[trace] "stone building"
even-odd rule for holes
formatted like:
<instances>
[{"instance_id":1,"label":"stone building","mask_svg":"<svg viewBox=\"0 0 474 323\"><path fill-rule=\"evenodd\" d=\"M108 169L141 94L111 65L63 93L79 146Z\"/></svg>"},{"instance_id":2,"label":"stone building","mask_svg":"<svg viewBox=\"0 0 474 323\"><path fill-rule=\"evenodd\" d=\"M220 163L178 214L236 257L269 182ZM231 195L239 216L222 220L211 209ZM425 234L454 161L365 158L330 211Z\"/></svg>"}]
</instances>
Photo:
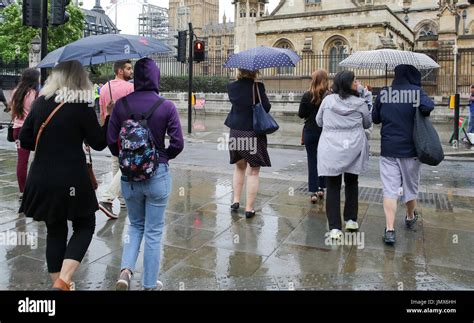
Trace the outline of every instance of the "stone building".
<instances>
[{"instance_id":1,"label":"stone building","mask_svg":"<svg viewBox=\"0 0 474 323\"><path fill-rule=\"evenodd\" d=\"M325 68L332 74L337 73L339 62L355 51L388 48L426 52L441 63L442 67L437 73L445 78L443 87L449 88L455 78L459 78L462 87L466 87L473 81L472 56L470 50L474 50L474 6L467 0L287 0L282 0L271 14L264 15L266 0L233 0L235 7L235 52L261 45L293 49L304 57L303 62L295 69L280 69L268 72L268 76L279 76L279 82L286 76L309 76L311 71L317 68ZM455 46L460 50L456 60L453 52ZM295 88L300 88L300 84L295 83Z\"/></svg>"},{"instance_id":2,"label":"stone building","mask_svg":"<svg viewBox=\"0 0 474 323\"><path fill-rule=\"evenodd\" d=\"M169 0L169 23L171 32L175 33L180 30L188 30L188 22L192 22L194 30L197 36L201 36L204 26L210 23L219 23L219 0Z\"/></svg>"},{"instance_id":3,"label":"stone building","mask_svg":"<svg viewBox=\"0 0 474 323\"><path fill-rule=\"evenodd\" d=\"M95 35L108 34L114 34L121 33L109 17L105 12L101 5L101 0L96 0L95 6L90 10L82 9L85 17L84 28L84 37Z\"/></svg>"}]
</instances>

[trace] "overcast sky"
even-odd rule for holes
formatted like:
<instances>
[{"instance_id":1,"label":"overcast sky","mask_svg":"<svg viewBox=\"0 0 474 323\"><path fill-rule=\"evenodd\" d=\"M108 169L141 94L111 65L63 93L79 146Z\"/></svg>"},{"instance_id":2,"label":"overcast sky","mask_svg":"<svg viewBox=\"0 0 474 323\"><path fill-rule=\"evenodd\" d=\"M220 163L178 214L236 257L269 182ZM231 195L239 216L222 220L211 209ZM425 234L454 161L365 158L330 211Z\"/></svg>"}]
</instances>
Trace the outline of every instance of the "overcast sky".
<instances>
[{"instance_id":1,"label":"overcast sky","mask_svg":"<svg viewBox=\"0 0 474 323\"><path fill-rule=\"evenodd\" d=\"M129 0L123 0L121 2L126 3L119 6L118 11L118 26L122 31L122 33L129 34L138 34L138 16L141 11L141 6L136 4L143 1ZM228 19L234 20L234 6L231 4L232 0L220 0L220 21L225 11ZM168 8L169 4L169 0L149 0L148 3ZM83 8L88 9L92 9L95 4L95 0L78 0L83 2ZM269 0L269 13L278 5L279 1L280 0ZM101 3L102 6L107 12L107 8L110 4L110 0L102 0ZM115 19L115 11L109 13L110 18L114 21Z\"/></svg>"}]
</instances>

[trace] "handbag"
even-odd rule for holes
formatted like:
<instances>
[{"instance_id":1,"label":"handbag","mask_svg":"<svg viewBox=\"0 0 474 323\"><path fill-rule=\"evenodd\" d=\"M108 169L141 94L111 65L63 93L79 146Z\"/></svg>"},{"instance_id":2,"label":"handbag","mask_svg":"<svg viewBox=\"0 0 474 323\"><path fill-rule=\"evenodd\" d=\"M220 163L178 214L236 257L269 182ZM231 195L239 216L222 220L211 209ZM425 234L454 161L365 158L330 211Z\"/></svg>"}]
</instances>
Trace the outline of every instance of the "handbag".
<instances>
[{"instance_id":1,"label":"handbag","mask_svg":"<svg viewBox=\"0 0 474 323\"><path fill-rule=\"evenodd\" d=\"M279 129L279 125L277 123L270 114L266 112L262 104L260 93L258 87L256 83L254 83L253 90L253 128L256 134L260 135L263 134L271 134L275 132ZM256 104L255 91L256 86L259 99L259 103Z\"/></svg>"},{"instance_id":2,"label":"handbag","mask_svg":"<svg viewBox=\"0 0 474 323\"><path fill-rule=\"evenodd\" d=\"M418 159L421 163L433 166L439 165L444 159L444 153L439 136L436 130L429 119L423 115L419 108L416 108L413 138Z\"/></svg>"},{"instance_id":3,"label":"handbag","mask_svg":"<svg viewBox=\"0 0 474 323\"><path fill-rule=\"evenodd\" d=\"M98 183L93 170L92 156L91 155L90 146L86 145L86 147L88 151L89 161L87 164L88 171L91 182L94 190L97 190L98 186Z\"/></svg>"},{"instance_id":4,"label":"handbag","mask_svg":"<svg viewBox=\"0 0 474 323\"><path fill-rule=\"evenodd\" d=\"M7 141L10 142L15 142L13 132L14 132L13 125L13 119L8 126L7 133Z\"/></svg>"}]
</instances>

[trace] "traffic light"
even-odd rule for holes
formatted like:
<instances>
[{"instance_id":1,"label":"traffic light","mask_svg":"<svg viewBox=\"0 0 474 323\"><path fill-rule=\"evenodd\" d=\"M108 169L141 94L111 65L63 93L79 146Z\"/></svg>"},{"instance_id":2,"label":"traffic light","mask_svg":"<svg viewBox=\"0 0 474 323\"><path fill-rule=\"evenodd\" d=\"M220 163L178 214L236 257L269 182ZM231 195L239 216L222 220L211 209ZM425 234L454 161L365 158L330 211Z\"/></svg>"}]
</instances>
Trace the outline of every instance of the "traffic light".
<instances>
[{"instance_id":1,"label":"traffic light","mask_svg":"<svg viewBox=\"0 0 474 323\"><path fill-rule=\"evenodd\" d=\"M178 62L185 63L186 61L186 55L187 45L186 47L187 41L187 32L185 31L179 31L177 36L173 36L178 39L178 44L174 46L177 50L177 55L175 56Z\"/></svg>"},{"instance_id":2,"label":"traffic light","mask_svg":"<svg viewBox=\"0 0 474 323\"><path fill-rule=\"evenodd\" d=\"M41 0L24 0L23 3L22 7L23 19L23 24L24 26L28 26L36 28L41 28L42 26L42 9Z\"/></svg>"},{"instance_id":3,"label":"traffic light","mask_svg":"<svg viewBox=\"0 0 474 323\"><path fill-rule=\"evenodd\" d=\"M205 42L200 40L198 40L194 42L194 61L197 62L201 62L205 60Z\"/></svg>"},{"instance_id":4,"label":"traffic light","mask_svg":"<svg viewBox=\"0 0 474 323\"><path fill-rule=\"evenodd\" d=\"M67 14L66 9L70 2L70 0L52 0L51 3L52 8L51 17L51 23L53 26L57 26L65 24L69 21L70 17L68 13Z\"/></svg>"}]
</instances>

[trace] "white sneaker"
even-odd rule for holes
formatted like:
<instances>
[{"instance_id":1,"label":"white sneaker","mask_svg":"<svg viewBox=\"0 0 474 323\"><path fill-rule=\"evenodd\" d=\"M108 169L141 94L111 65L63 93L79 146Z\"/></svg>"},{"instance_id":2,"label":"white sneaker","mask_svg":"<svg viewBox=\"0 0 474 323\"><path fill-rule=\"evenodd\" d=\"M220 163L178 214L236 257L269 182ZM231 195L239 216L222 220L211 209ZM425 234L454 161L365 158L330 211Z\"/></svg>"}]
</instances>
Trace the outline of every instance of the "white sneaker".
<instances>
[{"instance_id":1,"label":"white sneaker","mask_svg":"<svg viewBox=\"0 0 474 323\"><path fill-rule=\"evenodd\" d=\"M352 220L348 220L350 221L345 222L345 229L348 230L354 231L359 229L359 227L358 223Z\"/></svg>"},{"instance_id":2,"label":"white sneaker","mask_svg":"<svg viewBox=\"0 0 474 323\"><path fill-rule=\"evenodd\" d=\"M144 288L145 291L159 291L163 290L163 284L162 282L158 280L157 283L157 287L152 289L153 288Z\"/></svg>"},{"instance_id":3,"label":"white sneaker","mask_svg":"<svg viewBox=\"0 0 474 323\"><path fill-rule=\"evenodd\" d=\"M332 239L341 239L343 234L341 230L337 229L332 229L329 233L329 237Z\"/></svg>"}]
</instances>

